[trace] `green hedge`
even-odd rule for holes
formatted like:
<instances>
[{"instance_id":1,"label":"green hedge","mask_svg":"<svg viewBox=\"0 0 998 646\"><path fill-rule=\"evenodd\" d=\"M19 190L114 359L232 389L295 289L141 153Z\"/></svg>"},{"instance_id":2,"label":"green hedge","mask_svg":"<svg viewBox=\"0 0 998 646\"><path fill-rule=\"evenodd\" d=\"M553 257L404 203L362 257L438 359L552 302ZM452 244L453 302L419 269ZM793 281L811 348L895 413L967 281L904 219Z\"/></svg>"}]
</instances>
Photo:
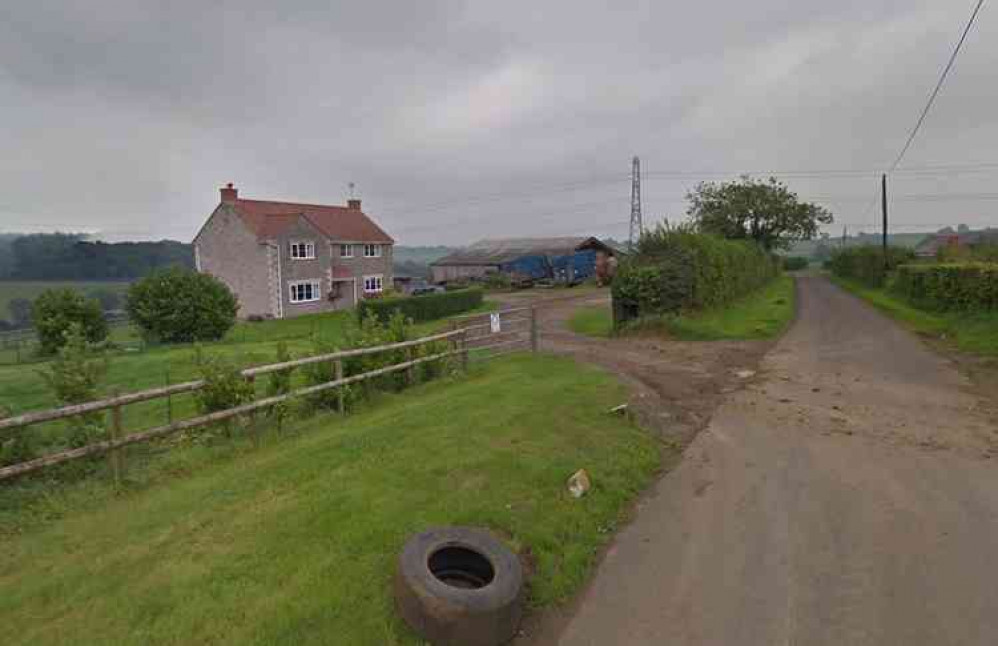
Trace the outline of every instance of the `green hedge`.
<instances>
[{"instance_id":1,"label":"green hedge","mask_svg":"<svg viewBox=\"0 0 998 646\"><path fill-rule=\"evenodd\" d=\"M782 258L783 269L787 271L795 271L807 269L810 263L808 258L800 256L788 256Z\"/></svg>"},{"instance_id":2,"label":"green hedge","mask_svg":"<svg viewBox=\"0 0 998 646\"><path fill-rule=\"evenodd\" d=\"M660 228L643 236L636 255L620 265L613 282L614 317L617 324L641 316L678 313L708 308L728 303L766 284L779 273L779 262L756 244L746 241L724 239L717 236Z\"/></svg>"},{"instance_id":3,"label":"green hedge","mask_svg":"<svg viewBox=\"0 0 998 646\"><path fill-rule=\"evenodd\" d=\"M998 263L967 262L963 263L921 264L903 265L898 268L890 289L908 299L917 306L930 309L945 310L998 310Z\"/></svg>"},{"instance_id":4,"label":"green hedge","mask_svg":"<svg viewBox=\"0 0 998 646\"><path fill-rule=\"evenodd\" d=\"M888 247L886 270L882 248L877 246L861 246L834 251L832 257L828 263L828 267L836 276L857 281L869 287L880 287L885 284L888 273L905 263L910 262L915 258L914 252L910 249L898 247Z\"/></svg>"},{"instance_id":5,"label":"green hedge","mask_svg":"<svg viewBox=\"0 0 998 646\"><path fill-rule=\"evenodd\" d=\"M392 297L381 299L363 300L357 308L358 318L363 321L371 311L383 322L387 322L394 311L399 311L407 318L415 322L434 320L473 309L482 304L484 292L480 289L466 289L462 290L406 297Z\"/></svg>"}]
</instances>

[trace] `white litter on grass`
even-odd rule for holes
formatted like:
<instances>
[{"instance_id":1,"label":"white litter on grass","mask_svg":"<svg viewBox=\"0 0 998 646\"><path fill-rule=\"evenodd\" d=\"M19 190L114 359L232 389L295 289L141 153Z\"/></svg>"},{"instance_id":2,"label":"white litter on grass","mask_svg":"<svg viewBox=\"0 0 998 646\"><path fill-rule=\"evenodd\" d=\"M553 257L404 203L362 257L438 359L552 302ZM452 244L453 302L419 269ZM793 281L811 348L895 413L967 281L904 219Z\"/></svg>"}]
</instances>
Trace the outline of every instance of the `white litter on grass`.
<instances>
[{"instance_id":1,"label":"white litter on grass","mask_svg":"<svg viewBox=\"0 0 998 646\"><path fill-rule=\"evenodd\" d=\"M610 413L615 414L622 415L626 413L628 409L628 404L625 403L617 406L609 410Z\"/></svg>"}]
</instances>

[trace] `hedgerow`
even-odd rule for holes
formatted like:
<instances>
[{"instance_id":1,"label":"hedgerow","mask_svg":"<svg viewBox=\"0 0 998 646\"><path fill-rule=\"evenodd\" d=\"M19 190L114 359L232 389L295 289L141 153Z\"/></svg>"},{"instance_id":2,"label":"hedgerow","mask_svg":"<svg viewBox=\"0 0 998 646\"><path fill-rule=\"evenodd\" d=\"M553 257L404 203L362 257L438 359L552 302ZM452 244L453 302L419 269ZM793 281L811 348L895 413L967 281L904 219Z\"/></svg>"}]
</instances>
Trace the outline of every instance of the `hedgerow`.
<instances>
[{"instance_id":1,"label":"hedgerow","mask_svg":"<svg viewBox=\"0 0 998 646\"><path fill-rule=\"evenodd\" d=\"M672 314L708 308L728 303L768 283L779 271L778 262L757 244L748 241L724 239L716 236L661 226L642 237L636 255L622 263L614 279L612 290L616 324L641 316Z\"/></svg>"},{"instance_id":2,"label":"hedgerow","mask_svg":"<svg viewBox=\"0 0 998 646\"><path fill-rule=\"evenodd\" d=\"M998 263L968 262L967 263L917 264L903 265L897 268L896 275L890 286L891 290L906 298L919 307L946 311L951 310L989 310L998 309Z\"/></svg>"},{"instance_id":3,"label":"hedgerow","mask_svg":"<svg viewBox=\"0 0 998 646\"><path fill-rule=\"evenodd\" d=\"M870 287L880 287L884 285L890 272L901 265L912 261L915 257L914 252L910 249L898 247L888 247L886 264L882 248L875 246L859 246L835 251L828 263L828 268L837 276L859 282Z\"/></svg>"},{"instance_id":4,"label":"hedgerow","mask_svg":"<svg viewBox=\"0 0 998 646\"><path fill-rule=\"evenodd\" d=\"M362 323L372 313L383 323L387 323L395 312L400 312L402 316L414 322L419 322L433 320L474 309L482 303L484 292L480 289L463 289L463 290L406 297L392 297L381 299L372 299L363 301L356 307L358 318Z\"/></svg>"},{"instance_id":5,"label":"hedgerow","mask_svg":"<svg viewBox=\"0 0 998 646\"><path fill-rule=\"evenodd\" d=\"M787 271L796 271L806 269L809 265L809 259L801 256L788 256L782 258L783 269Z\"/></svg>"}]
</instances>

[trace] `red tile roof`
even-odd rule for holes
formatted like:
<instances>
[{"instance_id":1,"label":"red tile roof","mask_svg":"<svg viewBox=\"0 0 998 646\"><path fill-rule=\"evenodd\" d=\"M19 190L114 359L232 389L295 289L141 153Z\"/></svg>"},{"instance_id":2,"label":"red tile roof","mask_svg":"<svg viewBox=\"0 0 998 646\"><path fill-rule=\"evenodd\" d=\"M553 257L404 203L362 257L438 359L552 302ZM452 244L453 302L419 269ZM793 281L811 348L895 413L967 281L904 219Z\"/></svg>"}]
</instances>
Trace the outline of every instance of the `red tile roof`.
<instances>
[{"instance_id":1,"label":"red tile roof","mask_svg":"<svg viewBox=\"0 0 998 646\"><path fill-rule=\"evenodd\" d=\"M321 232L333 241L384 243L391 244L395 241L365 214L361 210L342 206L318 205L243 199L236 199L228 202L257 236L262 239L272 238L277 235L301 216L305 217Z\"/></svg>"}]
</instances>

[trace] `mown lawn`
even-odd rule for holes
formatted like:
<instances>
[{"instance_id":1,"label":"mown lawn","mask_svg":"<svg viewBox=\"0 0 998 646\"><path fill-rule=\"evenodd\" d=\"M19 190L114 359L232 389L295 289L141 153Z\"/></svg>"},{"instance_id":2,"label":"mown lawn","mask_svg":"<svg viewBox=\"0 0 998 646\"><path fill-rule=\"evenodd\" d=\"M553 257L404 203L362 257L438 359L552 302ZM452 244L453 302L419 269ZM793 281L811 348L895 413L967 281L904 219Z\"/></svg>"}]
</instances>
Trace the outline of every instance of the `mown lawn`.
<instances>
[{"instance_id":1,"label":"mown lawn","mask_svg":"<svg viewBox=\"0 0 998 646\"><path fill-rule=\"evenodd\" d=\"M881 311L899 322L916 333L943 341L961 351L984 356L998 356L998 311L986 312L933 312L917 308L902 298L882 289L870 288L855 282L836 277L830 277L833 282L850 292L862 298Z\"/></svg>"},{"instance_id":2,"label":"mown lawn","mask_svg":"<svg viewBox=\"0 0 998 646\"><path fill-rule=\"evenodd\" d=\"M673 317L658 317L648 320L636 322L632 329L646 331L660 331L673 338L684 340L712 340L767 339L776 337L784 331L793 319L795 308L794 278L782 275L764 288L725 307ZM568 327L577 333L597 337L610 337L613 333L611 312L608 306L589 306L578 309L568 321Z\"/></svg>"},{"instance_id":3,"label":"mown lawn","mask_svg":"<svg viewBox=\"0 0 998 646\"><path fill-rule=\"evenodd\" d=\"M583 584L599 546L605 543L628 504L650 481L660 462L658 443L648 434L606 411L625 396L622 385L607 374L564 358L519 356L474 368L469 376L424 385L398 395L385 396L356 415L314 417L283 438L269 432L259 449L233 438L224 452L203 452L182 472L114 496L107 486L88 481L85 497L69 495L46 504L67 506L61 518L42 523L31 517L18 532L0 539L0 620L7 644L120 643L241 643L414 644L419 642L393 614L390 587L394 557L408 535L434 525L459 524L491 527L534 564L529 603L535 608L564 599ZM574 501L564 491L565 478L582 466L591 472L595 488L588 497Z\"/></svg>"}]
</instances>

